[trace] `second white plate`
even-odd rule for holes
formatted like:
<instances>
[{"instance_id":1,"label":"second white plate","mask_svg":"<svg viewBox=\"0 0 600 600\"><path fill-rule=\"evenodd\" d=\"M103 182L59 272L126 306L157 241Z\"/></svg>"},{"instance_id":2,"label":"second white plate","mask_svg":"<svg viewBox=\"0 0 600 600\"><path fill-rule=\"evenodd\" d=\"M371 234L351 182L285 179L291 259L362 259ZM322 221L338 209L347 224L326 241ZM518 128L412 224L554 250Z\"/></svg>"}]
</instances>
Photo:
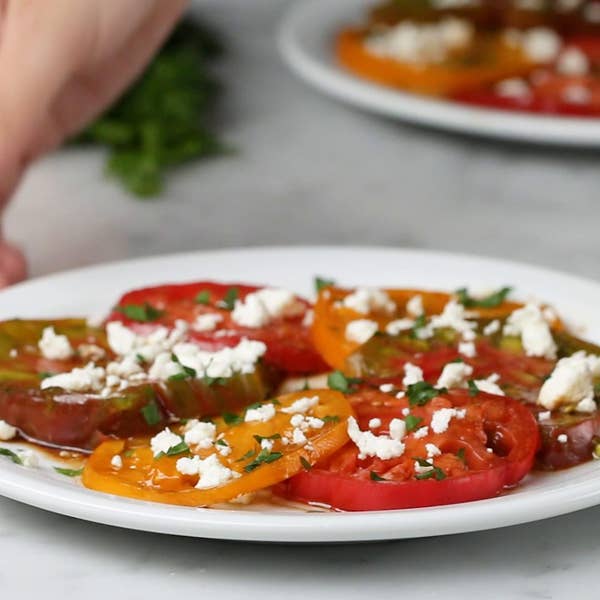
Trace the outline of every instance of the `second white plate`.
<instances>
[{"instance_id":1,"label":"second white plate","mask_svg":"<svg viewBox=\"0 0 600 600\"><path fill-rule=\"evenodd\" d=\"M447 101L435 100L379 86L353 76L335 64L333 52L334 35L342 27L352 22L360 23L369 4L363 0L296 0L281 26L279 33L279 45L283 58L298 75L320 90L345 102L379 114L427 126L463 133L525 142L586 147L600 147L600 119L584 119L534 115L522 113L476 108Z\"/></svg>"}]
</instances>

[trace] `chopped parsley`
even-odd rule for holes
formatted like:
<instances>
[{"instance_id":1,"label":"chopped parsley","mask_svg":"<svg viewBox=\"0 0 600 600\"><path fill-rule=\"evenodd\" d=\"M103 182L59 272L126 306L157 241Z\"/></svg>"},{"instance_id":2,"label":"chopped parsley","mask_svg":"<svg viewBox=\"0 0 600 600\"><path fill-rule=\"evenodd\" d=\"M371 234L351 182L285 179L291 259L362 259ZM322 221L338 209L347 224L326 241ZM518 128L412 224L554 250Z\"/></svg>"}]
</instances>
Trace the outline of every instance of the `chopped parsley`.
<instances>
[{"instance_id":1,"label":"chopped parsley","mask_svg":"<svg viewBox=\"0 0 600 600\"><path fill-rule=\"evenodd\" d=\"M388 481L383 477L382 477L375 472L374 471L370 471L370 479L377 482Z\"/></svg>"},{"instance_id":2,"label":"chopped parsley","mask_svg":"<svg viewBox=\"0 0 600 600\"><path fill-rule=\"evenodd\" d=\"M197 294L195 298L195 302L198 304L207 305L210 303L210 292L207 290L202 290Z\"/></svg>"},{"instance_id":3,"label":"chopped parsley","mask_svg":"<svg viewBox=\"0 0 600 600\"><path fill-rule=\"evenodd\" d=\"M236 300L239 298L239 291L237 287L228 288L222 300L218 302L219 307L223 308L231 312L234 309Z\"/></svg>"},{"instance_id":4,"label":"chopped parsley","mask_svg":"<svg viewBox=\"0 0 600 600\"><path fill-rule=\"evenodd\" d=\"M231 413L227 412L222 415L222 417L226 425L238 425L244 422L244 421L243 417L234 413Z\"/></svg>"},{"instance_id":5,"label":"chopped parsley","mask_svg":"<svg viewBox=\"0 0 600 600\"><path fill-rule=\"evenodd\" d=\"M506 299L506 298L513 289L510 287L506 286L487 296L479 299L474 298L469 295L466 288L461 288L456 291L458 302L467 308L494 308L500 306Z\"/></svg>"},{"instance_id":6,"label":"chopped parsley","mask_svg":"<svg viewBox=\"0 0 600 600\"><path fill-rule=\"evenodd\" d=\"M407 390L410 406L424 406L429 401L435 397L447 392L447 388L436 388L427 382L421 381L414 384L409 385Z\"/></svg>"},{"instance_id":7,"label":"chopped parsley","mask_svg":"<svg viewBox=\"0 0 600 600\"><path fill-rule=\"evenodd\" d=\"M148 404L141 408L141 412L143 417L148 425L153 426L157 424L161 421L161 414L158 406L155 400L151 400Z\"/></svg>"},{"instance_id":8,"label":"chopped parsley","mask_svg":"<svg viewBox=\"0 0 600 600\"><path fill-rule=\"evenodd\" d=\"M65 476L72 477L80 476L83 472L84 468L74 469L64 468L58 467L54 467L54 470L58 473Z\"/></svg>"},{"instance_id":9,"label":"chopped parsley","mask_svg":"<svg viewBox=\"0 0 600 600\"><path fill-rule=\"evenodd\" d=\"M256 441L260 444L263 440L274 440L281 439L281 435L279 433L275 433L275 434L268 436L255 435L253 436Z\"/></svg>"},{"instance_id":10,"label":"chopped parsley","mask_svg":"<svg viewBox=\"0 0 600 600\"><path fill-rule=\"evenodd\" d=\"M480 391L476 384L474 380L470 379L467 383L468 384L469 394L470 396L474 397L478 395Z\"/></svg>"},{"instance_id":11,"label":"chopped parsley","mask_svg":"<svg viewBox=\"0 0 600 600\"><path fill-rule=\"evenodd\" d=\"M340 421L340 417L336 415L328 415L321 417L321 419L324 423L337 423Z\"/></svg>"},{"instance_id":12,"label":"chopped parsley","mask_svg":"<svg viewBox=\"0 0 600 600\"><path fill-rule=\"evenodd\" d=\"M302 466L306 471L310 471L312 469L312 465L311 464L304 456L300 456L300 461Z\"/></svg>"},{"instance_id":13,"label":"chopped parsley","mask_svg":"<svg viewBox=\"0 0 600 600\"><path fill-rule=\"evenodd\" d=\"M225 439L218 439L215 443L215 444L220 446L227 447L229 446Z\"/></svg>"},{"instance_id":14,"label":"chopped parsley","mask_svg":"<svg viewBox=\"0 0 600 600\"><path fill-rule=\"evenodd\" d=\"M410 432L418 428L421 423L422 423L423 419L419 417L409 414L404 419L406 427L407 432Z\"/></svg>"},{"instance_id":15,"label":"chopped parsley","mask_svg":"<svg viewBox=\"0 0 600 600\"><path fill-rule=\"evenodd\" d=\"M141 305L135 304L130 304L122 306L118 306L115 310L122 313L130 320L141 322L152 322L157 320L164 315L164 311L157 309L147 302Z\"/></svg>"},{"instance_id":16,"label":"chopped parsley","mask_svg":"<svg viewBox=\"0 0 600 600\"><path fill-rule=\"evenodd\" d=\"M318 293L319 292L325 288L328 287L335 285L335 281L332 279L323 278L318 276L317 275L314 279L314 283L315 289Z\"/></svg>"},{"instance_id":17,"label":"chopped parsley","mask_svg":"<svg viewBox=\"0 0 600 600\"><path fill-rule=\"evenodd\" d=\"M158 459L164 456L174 456L180 454L185 453L190 451L189 447L185 441L181 440L179 443L171 447L165 452L159 452L154 458Z\"/></svg>"},{"instance_id":18,"label":"chopped parsley","mask_svg":"<svg viewBox=\"0 0 600 600\"><path fill-rule=\"evenodd\" d=\"M459 460L465 464L466 464L465 452L465 448L463 447L462 447L457 451L456 455Z\"/></svg>"},{"instance_id":19,"label":"chopped parsley","mask_svg":"<svg viewBox=\"0 0 600 600\"><path fill-rule=\"evenodd\" d=\"M412 327L410 331L410 337L416 340L419 336L417 332L426 326L426 318L425 314L421 314L416 318Z\"/></svg>"},{"instance_id":20,"label":"chopped parsley","mask_svg":"<svg viewBox=\"0 0 600 600\"><path fill-rule=\"evenodd\" d=\"M346 377L341 371L337 370L328 375L327 382L329 388L344 393L350 393L353 387L361 382L361 378L354 378Z\"/></svg>"},{"instance_id":21,"label":"chopped parsley","mask_svg":"<svg viewBox=\"0 0 600 600\"><path fill-rule=\"evenodd\" d=\"M54 373L50 372L40 372L39 374L38 372L38 377L43 380L44 379L54 376Z\"/></svg>"},{"instance_id":22,"label":"chopped parsley","mask_svg":"<svg viewBox=\"0 0 600 600\"><path fill-rule=\"evenodd\" d=\"M433 463L425 459L417 457L413 459L422 467L431 467L431 469L425 472L416 474L415 477L418 480L422 480L434 478L439 481L440 481L446 478L446 476L442 469L438 467L433 465Z\"/></svg>"},{"instance_id":23,"label":"chopped parsley","mask_svg":"<svg viewBox=\"0 0 600 600\"><path fill-rule=\"evenodd\" d=\"M256 454L256 450L254 449L249 449L245 454L235 461L236 462L241 462L245 460L247 460L255 456Z\"/></svg>"},{"instance_id":24,"label":"chopped parsley","mask_svg":"<svg viewBox=\"0 0 600 600\"><path fill-rule=\"evenodd\" d=\"M244 470L247 472L251 472L263 464L268 464L280 459L284 455L280 452L272 452L267 449L263 449L258 455L252 462L245 466Z\"/></svg>"},{"instance_id":25,"label":"chopped parsley","mask_svg":"<svg viewBox=\"0 0 600 600\"><path fill-rule=\"evenodd\" d=\"M24 464L23 463L22 459L16 453L11 450L7 448L0 447L0 454L1 456L5 456L11 459L13 463L20 465Z\"/></svg>"}]
</instances>

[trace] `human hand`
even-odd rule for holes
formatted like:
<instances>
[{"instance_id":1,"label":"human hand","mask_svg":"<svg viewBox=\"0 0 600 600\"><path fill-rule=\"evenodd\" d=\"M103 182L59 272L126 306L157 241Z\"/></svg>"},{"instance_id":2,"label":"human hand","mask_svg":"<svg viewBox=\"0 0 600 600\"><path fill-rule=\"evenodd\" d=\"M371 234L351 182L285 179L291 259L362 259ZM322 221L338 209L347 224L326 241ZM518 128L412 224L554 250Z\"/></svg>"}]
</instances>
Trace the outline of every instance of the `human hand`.
<instances>
[{"instance_id":1,"label":"human hand","mask_svg":"<svg viewBox=\"0 0 600 600\"><path fill-rule=\"evenodd\" d=\"M74 0L0 0L0 212L4 208L27 166L37 157L59 145L64 139L76 133L114 101L142 70L175 24L187 4L186 0L104 0L97 2ZM0 287L25 277L25 262L19 251L0 239Z\"/></svg>"}]
</instances>

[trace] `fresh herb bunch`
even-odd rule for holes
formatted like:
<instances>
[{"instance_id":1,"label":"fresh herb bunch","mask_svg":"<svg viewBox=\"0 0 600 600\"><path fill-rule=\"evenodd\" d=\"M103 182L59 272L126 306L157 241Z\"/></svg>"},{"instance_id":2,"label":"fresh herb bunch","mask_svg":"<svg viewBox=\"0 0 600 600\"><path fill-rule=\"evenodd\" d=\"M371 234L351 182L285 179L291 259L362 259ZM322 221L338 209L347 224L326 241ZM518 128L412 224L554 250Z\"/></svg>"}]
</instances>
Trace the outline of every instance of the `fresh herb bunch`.
<instances>
[{"instance_id":1,"label":"fresh herb bunch","mask_svg":"<svg viewBox=\"0 0 600 600\"><path fill-rule=\"evenodd\" d=\"M209 69L209 63L223 52L221 44L215 33L189 18L179 24L139 81L111 108L86 130L76 141L109 146L107 172L118 179L127 190L140 197L149 197L159 195L163 189L165 172L170 168L191 160L214 155L224 151L223 146L208 126L209 115L221 88Z\"/></svg>"}]
</instances>

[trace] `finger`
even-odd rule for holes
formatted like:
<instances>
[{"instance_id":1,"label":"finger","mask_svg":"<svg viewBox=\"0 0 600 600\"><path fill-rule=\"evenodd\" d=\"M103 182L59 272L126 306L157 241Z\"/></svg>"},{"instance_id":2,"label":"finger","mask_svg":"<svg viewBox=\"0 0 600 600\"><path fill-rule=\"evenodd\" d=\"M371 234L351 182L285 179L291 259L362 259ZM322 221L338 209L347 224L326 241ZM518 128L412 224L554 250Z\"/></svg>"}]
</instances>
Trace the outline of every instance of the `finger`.
<instances>
[{"instance_id":1,"label":"finger","mask_svg":"<svg viewBox=\"0 0 600 600\"><path fill-rule=\"evenodd\" d=\"M11 244L2 240L0 243L0 288L19 282L26 278L27 272L27 264L23 253L17 248Z\"/></svg>"}]
</instances>

